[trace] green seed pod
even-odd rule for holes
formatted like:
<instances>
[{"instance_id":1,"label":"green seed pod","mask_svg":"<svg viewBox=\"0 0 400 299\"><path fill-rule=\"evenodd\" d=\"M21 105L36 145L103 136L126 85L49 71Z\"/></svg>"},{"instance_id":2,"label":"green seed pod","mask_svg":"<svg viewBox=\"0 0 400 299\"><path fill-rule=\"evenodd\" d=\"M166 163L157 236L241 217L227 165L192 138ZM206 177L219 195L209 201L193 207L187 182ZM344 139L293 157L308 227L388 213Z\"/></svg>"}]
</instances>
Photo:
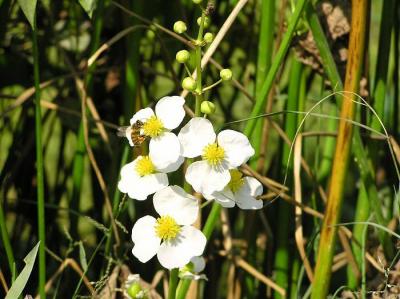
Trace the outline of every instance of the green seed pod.
<instances>
[{"instance_id":1,"label":"green seed pod","mask_svg":"<svg viewBox=\"0 0 400 299\"><path fill-rule=\"evenodd\" d=\"M210 17L209 19L206 15L204 18L204 25L203 23L204 28L208 28L210 24ZM201 24L201 21L202 17L198 17L200 18L197 18L197 23L200 27Z\"/></svg>"},{"instance_id":2,"label":"green seed pod","mask_svg":"<svg viewBox=\"0 0 400 299\"><path fill-rule=\"evenodd\" d=\"M180 63L185 63L189 60L190 56L190 53L186 50L181 50L176 53L176 60Z\"/></svg>"},{"instance_id":3,"label":"green seed pod","mask_svg":"<svg viewBox=\"0 0 400 299\"><path fill-rule=\"evenodd\" d=\"M187 77L183 79L182 84L182 88L192 92L196 90L197 85L196 81L191 77Z\"/></svg>"},{"instance_id":4,"label":"green seed pod","mask_svg":"<svg viewBox=\"0 0 400 299\"><path fill-rule=\"evenodd\" d=\"M209 115L214 113L216 109L215 104L209 101L203 101L201 104L201 113L203 113Z\"/></svg>"},{"instance_id":5,"label":"green seed pod","mask_svg":"<svg viewBox=\"0 0 400 299\"><path fill-rule=\"evenodd\" d=\"M181 34L185 32L186 32L187 28L186 24L184 23L186 22L180 21L176 21L174 24L173 28L174 32L179 33L177 34Z\"/></svg>"},{"instance_id":6,"label":"green seed pod","mask_svg":"<svg viewBox=\"0 0 400 299\"><path fill-rule=\"evenodd\" d=\"M220 72L220 78L225 81L231 80L232 78L232 71L229 69L222 69Z\"/></svg>"},{"instance_id":7,"label":"green seed pod","mask_svg":"<svg viewBox=\"0 0 400 299\"><path fill-rule=\"evenodd\" d=\"M207 33L206 32L204 36L204 40L206 43L210 43L212 42L214 37L212 33L208 32Z\"/></svg>"}]
</instances>

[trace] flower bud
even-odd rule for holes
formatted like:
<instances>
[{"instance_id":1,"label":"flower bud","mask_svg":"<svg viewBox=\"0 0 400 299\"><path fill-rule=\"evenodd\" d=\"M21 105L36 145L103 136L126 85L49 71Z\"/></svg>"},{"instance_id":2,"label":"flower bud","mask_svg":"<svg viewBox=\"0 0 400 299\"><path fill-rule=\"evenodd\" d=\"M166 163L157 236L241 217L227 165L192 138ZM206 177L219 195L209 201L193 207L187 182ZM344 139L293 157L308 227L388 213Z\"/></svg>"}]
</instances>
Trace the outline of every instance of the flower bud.
<instances>
[{"instance_id":1,"label":"flower bud","mask_svg":"<svg viewBox=\"0 0 400 299\"><path fill-rule=\"evenodd\" d=\"M223 81L227 81L232 79L232 71L229 69L222 69L220 72L220 77Z\"/></svg>"},{"instance_id":2,"label":"flower bud","mask_svg":"<svg viewBox=\"0 0 400 299\"><path fill-rule=\"evenodd\" d=\"M183 34L182 33L186 32L187 28L186 24L184 23L186 22L181 21L177 21L176 23L175 21L173 28L174 32L175 32L179 34Z\"/></svg>"},{"instance_id":3,"label":"flower bud","mask_svg":"<svg viewBox=\"0 0 400 299\"><path fill-rule=\"evenodd\" d=\"M191 0L194 2L192 3L199 4L203 1L201 0Z\"/></svg>"},{"instance_id":4,"label":"flower bud","mask_svg":"<svg viewBox=\"0 0 400 299\"><path fill-rule=\"evenodd\" d=\"M204 40L206 43L210 43L212 42L214 37L212 33L208 32L207 33L206 32L204 36Z\"/></svg>"},{"instance_id":5,"label":"flower bud","mask_svg":"<svg viewBox=\"0 0 400 299\"><path fill-rule=\"evenodd\" d=\"M201 113L208 114L206 115L212 114L214 113L216 109L215 104L209 101L203 101L201 104Z\"/></svg>"},{"instance_id":6,"label":"flower bud","mask_svg":"<svg viewBox=\"0 0 400 299\"><path fill-rule=\"evenodd\" d=\"M185 63L189 60L190 56L189 52L186 50L181 50L176 53L176 60L180 63Z\"/></svg>"},{"instance_id":7,"label":"flower bud","mask_svg":"<svg viewBox=\"0 0 400 299\"><path fill-rule=\"evenodd\" d=\"M130 297L131 298L141 298L143 291L139 283L135 282L128 287L126 291Z\"/></svg>"},{"instance_id":8,"label":"flower bud","mask_svg":"<svg viewBox=\"0 0 400 299\"><path fill-rule=\"evenodd\" d=\"M204 28L208 28L210 24L210 17L209 19L206 15L204 18L204 25L203 23ZM202 17L198 17L200 18L197 18L197 23L200 27L201 24L201 21Z\"/></svg>"},{"instance_id":9,"label":"flower bud","mask_svg":"<svg viewBox=\"0 0 400 299\"><path fill-rule=\"evenodd\" d=\"M191 77L187 77L183 79L182 84L182 88L187 90L190 91L194 91L196 89L197 85L196 81Z\"/></svg>"}]
</instances>

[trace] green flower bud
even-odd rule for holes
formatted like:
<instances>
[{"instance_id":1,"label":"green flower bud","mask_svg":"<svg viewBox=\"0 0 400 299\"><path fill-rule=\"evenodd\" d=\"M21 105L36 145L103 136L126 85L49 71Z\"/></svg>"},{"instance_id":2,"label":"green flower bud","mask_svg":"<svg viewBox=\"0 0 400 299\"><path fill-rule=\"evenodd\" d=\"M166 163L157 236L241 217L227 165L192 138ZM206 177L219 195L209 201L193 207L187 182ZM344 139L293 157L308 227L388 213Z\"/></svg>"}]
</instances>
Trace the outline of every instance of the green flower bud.
<instances>
[{"instance_id":1,"label":"green flower bud","mask_svg":"<svg viewBox=\"0 0 400 299\"><path fill-rule=\"evenodd\" d=\"M152 30L147 30L146 33L146 37L150 40L154 40L155 36L155 32Z\"/></svg>"},{"instance_id":2,"label":"green flower bud","mask_svg":"<svg viewBox=\"0 0 400 299\"><path fill-rule=\"evenodd\" d=\"M186 50L181 50L176 53L176 60L180 63L184 63L188 61L190 57L190 53Z\"/></svg>"},{"instance_id":3,"label":"green flower bud","mask_svg":"<svg viewBox=\"0 0 400 299\"><path fill-rule=\"evenodd\" d=\"M216 109L215 104L209 101L203 101L201 104L201 113L208 114L206 115L212 114L214 113ZM194 269L190 270L188 271L194 271L192 270ZM192 267L193 269L193 266Z\"/></svg>"},{"instance_id":4,"label":"green flower bud","mask_svg":"<svg viewBox=\"0 0 400 299\"><path fill-rule=\"evenodd\" d=\"M179 33L177 34L181 34L185 32L186 32L187 28L186 24L182 21L177 21L176 23L175 21L173 28L174 32Z\"/></svg>"},{"instance_id":5,"label":"green flower bud","mask_svg":"<svg viewBox=\"0 0 400 299\"><path fill-rule=\"evenodd\" d=\"M139 283L138 282L134 282L128 287L126 291L130 297L131 298L142 298L143 296L143 291Z\"/></svg>"},{"instance_id":6,"label":"green flower bud","mask_svg":"<svg viewBox=\"0 0 400 299\"><path fill-rule=\"evenodd\" d=\"M212 33L208 32L207 33L206 32L204 36L204 40L206 43L210 43L212 42L214 37Z\"/></svg>"},{"instance_id":7,"label":"green flower bud","mask_svg":"<svg viewBox=\"0 0 400 299\"><path fill-rule=\"evenodd\" d=\"M191 77L187 77L183 79L182 84L182 88L187 90L190 91L194 91L196 89L197 85L196 81Z\"/></svg>"},{"instance_id":8,"label":"green flower bud","mask_svg":"<svg viewBox=\"0 0 400 299\"><path fill-rule=\"evenodd\" d=\"M229 69L222 69L220 72L220 78L225 81L231 80L232 78L232 71Z\"/></svg>"},{"instance_id":9,"label":"green flower bud","mask_svg":"<svg viewBox=\"0 0 400 299\"><path fill-rule=\"evenodd\" d=\"M210 17L209 19L206 15L204 18L204 25L203 23L204 28L208 28L210 24ZM200 27L201 24L201 21L202 17L200 17L197 19L197 23Z\"/></svg>"},{"instance_id":10,"label":"green flower bud","mask_svg":"<svg viewBox=\"0 0 400 299\"><path fill-rule=\"evenodd\" d=\"M201 0L191 0L194 2L192 3L199 4L203 1Z\"/></svg>"}]
</instances>

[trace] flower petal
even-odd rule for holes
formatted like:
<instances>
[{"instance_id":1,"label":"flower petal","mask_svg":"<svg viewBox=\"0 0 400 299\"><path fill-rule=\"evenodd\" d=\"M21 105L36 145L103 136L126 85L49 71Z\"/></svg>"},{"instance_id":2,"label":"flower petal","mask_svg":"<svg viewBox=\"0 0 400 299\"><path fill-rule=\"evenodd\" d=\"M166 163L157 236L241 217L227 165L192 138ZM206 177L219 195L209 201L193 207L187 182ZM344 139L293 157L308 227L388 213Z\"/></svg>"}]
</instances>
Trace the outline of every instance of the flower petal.
<instances>
[{"instance_id":1,"label":"flower petal","mask_svg":"<svg viewBox=\"0 0 400 299\"><path fill-rule=\"evenodd\" d=\"M195 197L186 193L181 187L177 186L169 186L155 193L153 199L154 207L158 214L162 216L168 215L174 218L176 222L180 225L189 225L195 222L197 218L199 210L199 206L198 201Z\"/></svg>"},{"instance_id":2,"label":"flower petal","mask_svg":"<svg viewBox=\"0 0 400 299\"><path fill-rule=\"evenodd\" d=\"M141 177L133 183L131 188L128 193L128 196L134 199L141 200L145 200L150 195L164 188L169 184L167 175L163 173L156 173Z\"/></svg>"},{"instance_id":3,"label":"flower petal","mask_svg":"<svg viewBox=\"0 0 400 299\"><path fill-rule=\"evenodd\" d=\"M133 128L129 127L125 130L125 137L127 138L130 145L131 146L133 147L134 146L134 142L133 142L131 134L132 133L132 129Z\"/></svg>"},{"instance_id":4,"label":"flower petal","mask_svg":"<svg viewBox=\"0 0 400 299\"><path fill-rule=\"evenodd\" d=\"M138 219L133 228L131 236L134 243L134 246L132 250L132 254L136 257L143 263L147 262L149 260L156 254L159 249L161 240L156 236L155 232L154 227L156 223L156 219L151 216L145 216L139 219Z\"/></svg>"},{"instance_id":5,"label":"flower petal","mask_svg":"<svg viewBox=\"0 0 400 299\"><path fill-rule=\"evenodd\" d=\"M188 263L193 256L198 256L202 254L204 250L206 243L206 238L202 232L195 228L191 226L183 226L181 232L175 240L167 242L163 242L160 247L158 251L157 256L162 266L168 269L184 267Z\"/></svg>"},{"instance_id":6,"label":"flower petal","mask_svg":"<svg viewBox=\"0 0 400 299\"><path fill-rule=\"evenodd\" d=\"M139 120L139 121L144 122L149 118L154 115L154 111L150 108L144 108L135 113L131 119L130 120L130 124L133 125Z\"/></svg>"},{"instance_id":7,"label":"flower petal","mask_svg":"<svg viewBox=\"0 0 400 299\"><path fill-rule=\"evenodd\" d=\"M183 157L193 158L201 155L204 147L209 144L215 142L216 135L214 131L213 127L210 121L206 119L198 117L195 117L190 120L181 130L178 135L178 138L182 145L183 149Z\"/></svg>"},{"instance_id":8,"label":"flower petal","mask_svg":"<svg viewBox=\"0 0 400 299\"><path fill-rule=\"evenodd\" d=\"M191 185L195 191L204 194L211 194L216 191L220 191L223 190L230 180L230 174L227 165L223 164L217 167L213 167L209 165L207 161L198 161L191 164L188 168L186 172L185 177L186 181Z\"/></svg>"},{"instance_id":9,"label":"flower petal","mask_svg":"<svg viewBox=\"0 0 400 299\"><path fill-rule=\"evenodd\" d=\"M176 135L170 132L164 132L161 136L151 139L149 145L149 155L154 165L158 171L166 173L174 171L178 169L183 162L183 160L181 157L181 145Z\"/></svg>"},{"instance_id":10,"label":"flower petal","mask_svg":"<svg viewBox=\"0 0 400 299\"><path fill-rule=\"evenodd\" d=\"M232 130L224 130L219 133L217 137L218 144L225 150L225 157L229 164L230 169L238 167L243 164L247 162L250 157L254 155L255 152L248 139L245 135L239 132Z\"/></svg>"},{"instance_id":11,"label":"flower petal","mask_svg":"<svg viewBox=\"0 0 400 299\"><path fill-rule=\"evenodd\" d=\"M183 107L185 101L183 97L177 96L168 96L160 99L157 103L155 108L155 112L157 116L162 122L165 129L172 130L178 127L182 121L185 115L185 111Z\"/></svg>"},{"instance_id":12,"label":"flower petal","mask_svg":"<svg viewBox=\"0 0 400 299\"><path fill-rule=\"evenodd\" d=\"M235 204L233 192L226 188L222 191L218 191L213 193L212 195L213 197L222 207L227 208L231 208L235 206Z\"/></svg>"},{"instance_id":13,"label":"flower petal","mask_svg":"<svg viewBox=\"0 0 400 299\"><path fill-rule=\"evenodd\" d=\"M139 177L139 176L135 170L137 160L143 156L138 156L135 160L123 166L121 170L120 175L121 177L119 182L118 183L118 189L123 193L128 193L132 186L132 182L138 181Z\"/></svg>"},{"instance_id":14,"label":"flower petal","mask_svg":"<svg viewBox=\"0 0 400 299\"><path fill-rule=\"evenodd\" d=\"M263 190L262 186L260 182L254 178L250 177L244 177L244 184L235 195L235 201L239 208L244 209L253 209L251 210L260 209L263 207L263 200L258 200L254 197L261 195Z\"/></svg>"}]
</instances>

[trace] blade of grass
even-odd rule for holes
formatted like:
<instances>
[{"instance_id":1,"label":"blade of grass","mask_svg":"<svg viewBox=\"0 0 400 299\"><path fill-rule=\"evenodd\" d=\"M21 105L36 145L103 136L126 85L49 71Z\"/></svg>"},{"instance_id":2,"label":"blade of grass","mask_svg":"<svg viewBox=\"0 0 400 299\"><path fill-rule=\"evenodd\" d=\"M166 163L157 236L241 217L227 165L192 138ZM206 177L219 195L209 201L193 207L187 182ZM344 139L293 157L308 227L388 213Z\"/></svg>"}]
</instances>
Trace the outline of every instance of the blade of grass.
<instances>
[{"instance_id":1,"label":"blade of grass","mask_svg":"<svg viewBox=\"0 0 400 299\"><path fill-rule=\"evenodd\" d=\"M256 116L260 114L263 110L267 99L267 96L272 86L275 77L286 55L288 50L295 30L298 22L302 13L307 0L299 0L296 4L293 14L290 18L287 30L284 35L282 41L278 50L274 58L265 80L262 86L262 88L258 96L254 107L250 115L250 119L247 123L244 132L245 135L250 136L254 129L256 122Z\"/></svg>"},{"instance_id":2,"label":"blade of grass","mask_svg":"<svg viewBox=\"0 0 400 299\"><path fill-rule=\"evenodd\" d=\"M289 281L291 249L289 243L290 236L289 235L293 211L293 207L285 201L279 201L278 206L278 215L279 223L276 234L277 242L277 246L275 255L274 270L276 277L276 283L285 289L289 289ZM298 111L298 102L301 78L303 69L302 64L293 57L290 74L288 93L288 98L286 106L286 110ZM292 141L296 133L298 121L297 120L297 114L287 114L285 117L285 131L289 139ZM283 152L281 165L284 170L288 169L291 174L293 162L288 161L289 157L290 147L283 143ZM275 292L275 298L281 298L279 293ZM291 181L287 183L291 186Z\"/></svg>"},{"instance_id":3,"label":"blade of grass","mask_svg":"<svg viewBox=\"0 0 400 299\"><path fill-rule=\"evenodd\" d=\"M350 155L352 129L352 125L341 120L339 124L339 128L331 179L326 210L322 227L315 270L315 278L311 298L315 299L326 298L329 291L332 261L335 249L337 234L337 227L331 227L338 223L340 218L347 168ZM368 6L366 0L352 0L352 9L351 28L349 44L349 56L346 69L345 86L343 90L357 93L360 79L365 46L367 11ZM342 104L341 117L351 119L354 117L355 103L351 100L355 98L354 94L351 98L344 97Z\"/></svg>"},{"instance_id":4,"label":"blade of grass","mask_svg":"<svg viewBox=\"0 0 400 299\"><path fill-rule=\"evenodd\" d=\"M39 293L41 298L45 299L46 297L45 291L46 275L45 239L46 237L45 214L44 183L43 149L42 144L42 130L41 107L40 101L41 97L39 70L39 58L37 36L37 29L36 18L35 16L33 29L32 33L33 49L34 73L35 97L35 134L36 150L37 192L37 210L39 238L40 243L39 248Z\"/></svg>"}]
</instances>

